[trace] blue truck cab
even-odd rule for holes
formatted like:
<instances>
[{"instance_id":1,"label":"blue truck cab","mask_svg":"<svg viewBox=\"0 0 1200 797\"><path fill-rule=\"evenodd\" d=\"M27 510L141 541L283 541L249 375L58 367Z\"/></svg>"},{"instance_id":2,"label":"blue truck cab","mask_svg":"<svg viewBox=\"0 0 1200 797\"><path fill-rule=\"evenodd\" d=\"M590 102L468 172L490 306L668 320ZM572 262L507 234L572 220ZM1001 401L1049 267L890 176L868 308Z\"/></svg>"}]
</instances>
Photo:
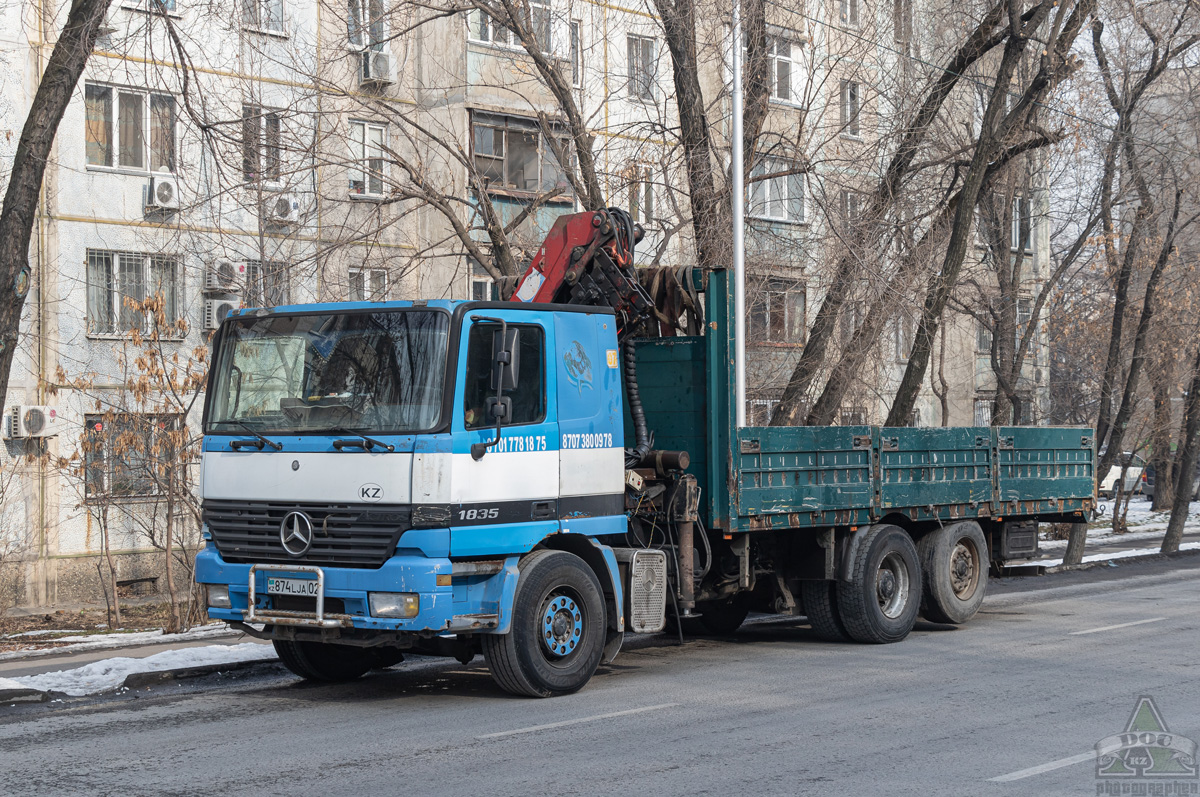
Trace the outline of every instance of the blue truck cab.
<instances>
[{"instance_id":1,"label":"blue truck cab","mask_svg":"<svg viewBox=\"0 0 1200 797\"><path fill-rule=\"evenodd\" d=\"M313 679L338 680L398 659L401 650L471 656L483 637L508 638L522 582L561 569L556 589L536 596L537 662L546 673L519 660L504 685L520 693L547 694L574 689L580 672L590 677L602 656L614 657L625 629L625 596L617 557L599 538L625 534L624 441L619 358L611 310L548 305L436 301L321 304L238 312L225 321L214 342L214 362L206 401L201 484L205 546L196 559L196 580L207 587L209 615L274 640L286 664ZM637 570L659 578L664 570L661 551L637 555ZM638 630L660 630L662 605ZM511 357L497 368L500 351Z\"/></svg>"}]
</instances>

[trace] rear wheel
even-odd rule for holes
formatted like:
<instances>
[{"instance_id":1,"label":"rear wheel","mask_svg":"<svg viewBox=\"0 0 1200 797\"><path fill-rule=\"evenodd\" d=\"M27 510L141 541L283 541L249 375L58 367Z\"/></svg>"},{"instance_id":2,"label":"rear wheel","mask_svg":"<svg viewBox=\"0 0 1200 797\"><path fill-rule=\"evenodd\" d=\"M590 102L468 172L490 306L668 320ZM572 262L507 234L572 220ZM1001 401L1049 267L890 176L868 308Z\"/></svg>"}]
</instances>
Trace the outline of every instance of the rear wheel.
<instances>
[{"instance_id":1,"label":"rear wheel","mask_svg":"<svg viewBox=\"0 0 1200 797\"><path fill-rule=\"evenodd\" d=\"M519 563L520 574L513 605L512 625L508 634L481 636L483 651L494 679L504 690L514 694L536 697L549 697L576 692L588 682L598 667L605 642L606 615L601 587L594 573L581 559L567 552L542 550L528 556Z\"/></svg>"},{"instance_id":2,"label":"rear wheel","mask_svg":"<svg viewBox=\"0 0 1200 797\"><path fill-rule=\"evenodd\" d=\"M801 597L806 615L816 635L824 641L841 642L850 640L838 611L836 585L836 581L801 581Z\"/></svg>"},{"instance_id":3,"label":"rear wheel","mask_svg":"<svg viewBox=\"0 0 1200 797\"><path fill-rule=\"evenodd\" d=\"M883 524L867 528L853 555L850 581L837 581L837 599L841 619L849 636L856 641L867 643L889 643L903 640L913 628L920 608L921 590L921 571L917 549L909 535L898 526Z\"/></svg>"},{"instance_id":4,"label":"rear wheel","mask_svg":"<svg viewBox=\"0 0 1200 797\"><path fill-rule=\"evenodd\" d=\"M987 544L980 526L975 521L964 521L940 528L929 533L920 540L918 548L923 576L922 612L926 618L934 622L955 624L964 623L973 617L981 605L986 592L988 576Z\"/></svg>"},{"instance_id":5,"label":"rear wheel","mask_svg":"<svg viewBox=\"0 0 1200 797\"><path fill-rule=\"evenodd\" d=\"M382 660L373 649L314 642L281 640L273 640L273 645L283 664L293 673L308 680L323 682L343 682L355 680L373 668L388 665L380 664Z\"/></svg>"}]
</instances>

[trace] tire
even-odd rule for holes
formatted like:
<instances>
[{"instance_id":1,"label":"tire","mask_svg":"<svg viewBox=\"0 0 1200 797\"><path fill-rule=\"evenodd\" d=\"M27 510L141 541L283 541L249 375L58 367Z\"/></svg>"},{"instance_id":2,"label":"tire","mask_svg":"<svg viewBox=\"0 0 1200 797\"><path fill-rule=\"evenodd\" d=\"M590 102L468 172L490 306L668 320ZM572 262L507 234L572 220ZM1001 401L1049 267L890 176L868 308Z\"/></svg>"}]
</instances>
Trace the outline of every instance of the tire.
<instances>
[{"instance_id":1,"label":"tire","mask_svg":"<svg viewBox=\"0 0 1200 797\"><path fill-rule=\"evenodd\" d=\"M700 615L699 622L711 634L724 636L734 634L745 620L750 610L750 602L748 593L740 593L725 601L704 602L698 605L697 609Z\"/></svg>"},{"instance_id":2,"label":"tire","mask_svg":"<svg viewBox=\"0 0 1200 797\"><path fill-rule=\"evenodd\" d=\"M917 546L923 575L922 613L929 621L951 624L965 623L975 615L984 600L988 578L988 564L987 544L980 526L975 521L964 521L934 530L923 536Z\"/></svg>"},{"instance_id":3,"label":"tire","mask_svg":"<svg viewBox=\"0 0 1200 797\"><path fill-rule=\"evenodd\" d=\"M818 638L824 641L835 642L848 642L850 638L840 617L837 602L836 581L801 581L801 596L804 610L812 628Z\"/></svg>"},{"instance_id":4,"label":"tire","mask_svg":"<svg viewBox=\"0 0 1200 797\"><path fill-rule=\"evenodd\" d=\"M352 681L379 665L380 660L372 649L324 643L299 641L273 640L273 645L283 664L293 673L304 679L319 682L334 683Z\"/></svg>"},{"instance_id":5,"label":"tire","mask_svg":"<svg viewBox=\"0 0 1200 797\"><path fill-rule=\"evenodd\" d=\"M525 557L519 564L520 573L513 605L512 623L508 634L481 636L482 648L494 680L502 689L513 694L534 697L560 696L578 691L590 680L599 665L606 637L606 611L601 585L592 571L581 559L567 552L539 550Z\"/></svg>"},{"instance_id":6,"label":"tire","mask_svg":"<svg viewBox=\"0 0 1200 797\"><path fill-rule=\"evenodd\" d=\"M850 581L837 581L837 601L840 617L847 633L853 640L864 643L883 644L902 641L913 628L920 609L922 585L919 555L915 545L907 533L898 526L883 524L868 528L853 555Z\"/></svg>"}]
</instances>

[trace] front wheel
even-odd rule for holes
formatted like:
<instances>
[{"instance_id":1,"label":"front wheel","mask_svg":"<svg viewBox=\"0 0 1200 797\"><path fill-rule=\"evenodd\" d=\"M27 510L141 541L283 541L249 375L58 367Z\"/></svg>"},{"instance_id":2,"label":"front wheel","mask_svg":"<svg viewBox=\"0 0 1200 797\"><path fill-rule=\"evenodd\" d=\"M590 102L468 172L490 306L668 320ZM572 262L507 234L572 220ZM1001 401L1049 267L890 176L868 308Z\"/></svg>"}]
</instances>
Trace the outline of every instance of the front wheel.
<instances>
[{"instance_id":1,"label":"front wheel","mask_svg":"<svg viewBox=\"0 0 1200 797\"><path fill-rule=\"evenodd\" d=\"M888 643L902 641L914 626L920 607L922 580L918 552L910 536L898 526L883 524L867 528L854 553L849 581L838 581L837 598L841 618L847 634L856 641L867 643Z\"/></svg>"},{"instance_id":2,"label":"front wheel","mask_svg":"<svg viewBox=\"0 0 1200 797\"><path fill-rule=\"evenodd\" d=\"M501 688L510 693L534 697L558 696L578 691L588 682L598 667L605 642L606 615L601 585L589 567L575 555L560 551L540 550L528 555L519 564L520 573L513 605L512 623L508 634L481 636L483 651L494 679Z\"/></svg>"},{"instance_id":3,"label":"front wheel","mask_svg":"<svg viewBox=\"0 0 1200 797\"><path fill-rule=\"evenodd\" d=\"M353 681L373 668L385 666L377 651L371 649L324 643L303 641L273 640L273 645L282 663L293 673L307 680L331 683Z\"/></svg>"}]
</instances>

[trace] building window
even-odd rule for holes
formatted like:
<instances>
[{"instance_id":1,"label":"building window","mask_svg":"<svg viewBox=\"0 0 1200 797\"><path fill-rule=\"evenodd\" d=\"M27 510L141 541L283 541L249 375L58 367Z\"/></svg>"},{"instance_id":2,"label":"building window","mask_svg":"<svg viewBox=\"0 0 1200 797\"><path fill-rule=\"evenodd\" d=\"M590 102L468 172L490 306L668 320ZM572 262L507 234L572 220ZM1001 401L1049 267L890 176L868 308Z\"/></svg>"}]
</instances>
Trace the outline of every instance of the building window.
<instances>
[{"instance_id":1,"label":"building window","mask_svg":"<svg viewBox=\"0 0 1200 797\"><path fill-rule=\"evenodd\" d=\"M470 287L471 291L471 300L476 301L500 301L499 289L495 281L479 263L472 258L467 258L471 269Z\"/></svg>"},{"instance_id":2,"label":"building window","mask_svg":"<svg viewBox=\"0 0 1200 797\"><path fill-rule=\"evenodd\" d=\"M804 192L804 175L798 172L798 165L792 162L776 159L762 159L751 170L751 188L750 215L758 218L802 223L805 219Z\"/></svg>"},{"instance_id":3,"label":"building window","mask_svg":"<svg viewBox=\"0 0 1200 797\"><path fill-rule=\"evenodd\" d=\"M1030 202L1028 198L1023 196L1018 196L1013 198L1012 215L1011 247L1013 251L1021 251L1028 252L1032 251L1032 231Z\"/></svg>"},{"instance_id":4,"label":"building window","mask_svg":"<svg viewBox=\"0 0 1200 797\"><path fill-rule=\"evenodd\" d=\"M488 189L500 189L523 192L547 192L561 189L560 199L568 201L574 197L565 173L544 135L532 120L478 114L473 120L473 155L475 167Z\"/></svg>"},{"instance_id":5,"label":"building window","mask_svg":"<svg viewBox=\"0 0 1200 797\"><path fill-rule=\"evenodd\" d=\"M243 23L244 27L256 30L277 33L282 33L284 29L283 22L283 0L243 0Z\"/></svg>"},{"instance_id":6,"label":"building window","mask_svg":"<svg viewBox=\"0 0 1200 797\"><path fill-rule=\"evenodd\" d=\"M146 497L160 494L161 486L167 475L165 468L175 462L174 433L179 429L180 417L172 414L112 413L103 415L86 415L83 442L85 465L85 494L87 498L109 497L114 498Z\"/></svg>"},{"instance_id":7,"label":"building window","mask_svg":"<svg viewBox=\"0 0 1200 797\"><path fill-rule=\"evenodd\" d=\"M747 425L752 426L765 427L770 425L771 418L775 409L779 404L778 400L772 399L760 399L747 399Z\"/></svg>"},{"instance_id":8,"label":"building window","mask_svg":"<svg viewBox=\"0 0 1200 797\"><path fill-rule=\"evenodd\" d=\"M383 51L386 40L385 23L385 13L383 0L349 0L347 10L348 38L350 45L356 49Z\"/></svg>"},{"instance_id":9,"label":"building window","mask_svg":"<svg viewBox=\"0 0 1200 797\"><path fill-rule=\"evenodd\" d=\"M898 362L907 362L913 347L914 340L915 324L913 317L902 311L900 315L896 320L894 327L895 357Z\"/></svg>"},{"instance_id":10,"label":"building window","mask_svg":"<svg viewBox=\"0 0 1200 797\"><path fill-rule=\"evenodd\" d=\"M840 121L843 134L851 136L860 136L861 90L860 83L853 81L840 81L841 104Z\"/></svg>"},{"instance_id":11,"label":"building window","mask_svg":"<svg viewBox=\"0 0 1200 797\"><path fill-rule=\"evenodd\" d=\"M290 291L288 281L288 266L287 262L250 260L245 263L246 290L244 297L244 304L249 307L273 307L290 304Z\"/></svg>"},{"instance_id":12,"label":"building window","mask_svg":"<svg viewBox=\"0 0 1200 797\"><path fill-rule=\"evenodd\" d=\"M349 273L349 301L369 301L374 302L387 300L388 277L386 269L372 269L350 268Z\"/></svg>"},{"instance_id":13,"label":"building window","mask_svg":"<svg viewBox=\"0 0 1200 797\"><path fill-rule=\"evenodd\" d=\"M852 302L846 302L843 305L839 320L840 324L840 340L843 348L848 347L860 325L861 317L861 310L859 304Z\"/></svg>"},{"instance_id":14,"label":"building window","mask_svg":"<svg viewBox=\"0 0 1200 797\"><path fill-rule=\"evenodd\" d=\"M363 196L380 196L384 195L384 156L386 144L386 125L357 121L350 121L351 160L353 164L350 171L349 184L350 195Z\"/></svg>"},{"instance_id":15,"label":"building window","mask_svg":"<svg viewBox=\"0 0 1200 797\"><path fill-rule=\"evenodd\" d=\"M756 342L789 343L795 344L802 343L805 337L805 287L801 284L779 279L768 279L752 298L749 320L749 339Z\"/></svg>"},{"instance_id":16,"label":"building window","mask_svg":"<svg viewBox=\"0 0 1200 797\"><path fill-rule=\"evenodd\" d=\"M893 0L893 16L894 38L895 42L905 44L910 43L912 39L913 11L912 0Z\"/></svg>"},{"instance_id":17,"label":"building window","mask_svg":"<svg viewBox=\"0 0 1200 797\"><path fill-rule=\"evenodd\" d=\"M907 425L910 427L919 427L922 425L921 420L921 413L920 409L914 409L909 416Z\"/></svg>"},{"instance_id":18,"label":"building window","mask_svg":"<svg viewBox=\"0 0 1200 797\"><path fill-rule=\"evenodd\" d=\"M992 421L992 413L993 399L989 397L987 398L976 398L974 401L974 426L990 426Z\"/></svg>"},{"instance_id":19,"label":"building window","mask_svg":"<svg viewBox=\"0 0 1200 797\"><path fill-rule=\"evenodd\" d=\"M853 27L858 27L860 23L859 6L859 0L839 0L839 20L844 24Z\"/></svg>"},{"instance_id":20,"label":"building window","mask_svg":"<svg viewBox=\"0 0 1200 797\"><path fill-rule=\"evenodd\" d=\"M840 413L839 424L842 426L862 426L867 424L867 409L863 406L852 406L841 409Z\"/></svg>"},{"instance_id":21,"label":"building window","mask_svg":"<svg viewBox=\"0 0 1200 797\"><path fill-rule=\"evenodd\" d=\"M550 3L543 0L529 0L519 11L523 16L521 23L531 33L543 52L552 52L551 16ZM477 41L518 48L521 44L519 36L512 30L482 11L471 12L470 37Z\"/></svg>"},{"instance_id":22,"label":"building window","mask_svg":"<svg viewBox=\"0 0 1200 797\"><path fill-rule=\"evenodd\" d=\"M656 42L654 38L630 35L627 39L628 61L628 88L630 96L644 100L655 100L656 66Z\"/></svg>"},{"instance_id":23,"label":"building window","mask_svg":"<svg viewBox=\"0 0 1200 797\"><path fill-rule=\"evenodd\" d=\"M243 139L242 143L243 173L245 181L275 183L279 182L281 174L281 114L276 111L249 104L243 106Z\"/></svg>"},{"instance_id":24,"label":"building window","mask_svg":"<svg viewBox=\"0 0 1200 797\"><path fill-rule=\"evenodd\" d=\"M113 167L154 172L175 172L175 136L176 118L174 98L170 95L149 93L95 84L85 84L85 141L86 161L89 166Z\"/></svg>"},{"instance_id":25,"label":"building window","mask_svg":"<svg viewBox=\"0 0 1200 797\"><path fill-rule=\"evenodd\" d=\"M1016 323L1014 347L1019 346L1022 338L1032 318L1032 300L1029 298L1018 298L1017 302Z\"/></svg>"},{"instance_id":26,"label":"building window","mask_svg":"<svg viewBox=\"0 0 1200 797\"><path fill-rule=\"evenodd\" d=\"M767 79L771 81L771 98L787 102L793 102L792 77L793 68L792 53L792 43L789 39L779 36L769 36L767 40L767 54L770 64L770 72Z\"/></svg>"},{"instance_id":27,"label":"building window","mask_svg":"<svg viewBox=\"0 0 1200 797\"><path fill-rule=\"evenodd\" d=\"M654 209L654 192L652 167L645 165L635 165L632 169L632 177L629 187L629 211L633 221L644 226L650 223L653 217Z\"/></svg>"},{"instance_id":28,"label":"building window","mask_svg":"<svg viewBox=\"0 0 1200 797\"><path fill-rule=\"evenodd\" d=\"M861 203L861 195L857 192L849 190L842 190L839 196L841 216L844 228L848 231L853 227L860 217Z\"/></svg>"},{"instance_id":29,"label":"building window","mask_svg":"<svg viewBox=\"0 0 1200 797\"><path fill-rule=\"evenodd\" d=\"M169 327L159 332L165 337L173 337L177 334L175 324L180 318L180 278L178 261L173 257L132 252L119 252L89 249L87 253L87 318L89 334L119 334L135 329L146 331L152 321L142 310L147 297L160 297L163 302L163 311Z\"/></svg>"},{"instance_id":30,"label":"building window","mask_svg":"<svg viewBox=\"0 0 1200 797\"><path fill-rule=\"evenodd\" d=\"M976 351L982 353L990 353L992 344L992 330L983 320L977 319Z\"/></svg>"},{"instance_id":31,"label":"building window","mask_svg":"<svg viewBox=\"0 0 1200 797\"><path fill-rule=\"evenodd\" d=\"M570 45L570 56L572 76L572 85L577 88L582 87L583 66L582 59L581 26L581 20L571 20L569 24Z\"/></svg>"}]
</instances>

